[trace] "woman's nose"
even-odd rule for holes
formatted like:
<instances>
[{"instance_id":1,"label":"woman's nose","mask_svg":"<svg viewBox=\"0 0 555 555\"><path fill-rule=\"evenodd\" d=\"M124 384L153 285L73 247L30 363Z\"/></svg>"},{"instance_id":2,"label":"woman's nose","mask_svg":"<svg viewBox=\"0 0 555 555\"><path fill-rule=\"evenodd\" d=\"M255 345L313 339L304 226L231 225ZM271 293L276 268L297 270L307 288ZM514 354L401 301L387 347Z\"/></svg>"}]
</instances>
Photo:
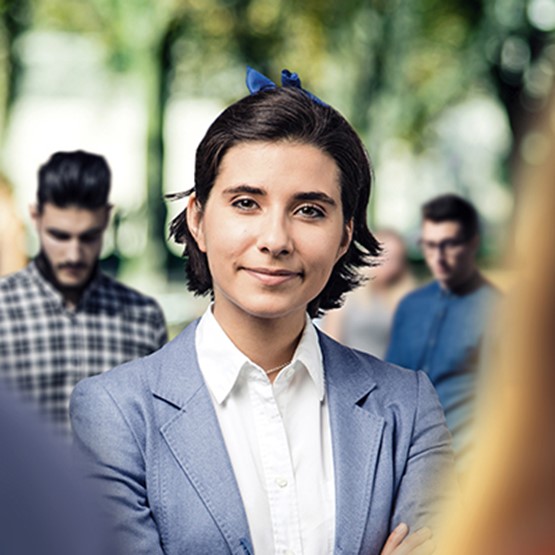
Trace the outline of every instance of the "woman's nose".
<instances>
[{"instance_id":1,"label":"woman's nose","mask_svg":"<svg viewBox=\"0 0 555 555\"><path fill-rule=\"evenodd\" d=\"M290 227L286 216L276 212L274 213L268 213L266 217L262 218L257 245L260 251L270 254L275 257L290 254L293 250L293 243L290 231Z\"/></svg>"}]
</instances>

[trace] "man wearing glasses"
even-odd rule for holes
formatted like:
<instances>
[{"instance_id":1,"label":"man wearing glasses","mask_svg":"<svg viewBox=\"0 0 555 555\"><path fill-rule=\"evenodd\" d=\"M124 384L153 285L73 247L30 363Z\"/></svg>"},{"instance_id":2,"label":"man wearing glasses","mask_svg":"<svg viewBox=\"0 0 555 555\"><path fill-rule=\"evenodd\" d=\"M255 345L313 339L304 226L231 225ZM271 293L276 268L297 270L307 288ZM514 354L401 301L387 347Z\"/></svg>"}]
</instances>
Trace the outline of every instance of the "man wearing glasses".
<instances>
[{"instance_id":1,"label":"man wearing glasses","mask_svg":"<svg viewBox=\"0 0 555 555\"><path fill-rule=\"evenodd\" d=\"M435 280L407 295L401 302L395 314L386 360L405 367L426 372L434 385L446 415L447 424L452 433L455 452L460 468L469 448L471 423L479 354L488 319L488 312L499 293L480 273L476 261L480 240L478 215L473 205L456 195L445 194L428 201L422 208L421 246L426 263Z\"/></svg>"}]
</instances>

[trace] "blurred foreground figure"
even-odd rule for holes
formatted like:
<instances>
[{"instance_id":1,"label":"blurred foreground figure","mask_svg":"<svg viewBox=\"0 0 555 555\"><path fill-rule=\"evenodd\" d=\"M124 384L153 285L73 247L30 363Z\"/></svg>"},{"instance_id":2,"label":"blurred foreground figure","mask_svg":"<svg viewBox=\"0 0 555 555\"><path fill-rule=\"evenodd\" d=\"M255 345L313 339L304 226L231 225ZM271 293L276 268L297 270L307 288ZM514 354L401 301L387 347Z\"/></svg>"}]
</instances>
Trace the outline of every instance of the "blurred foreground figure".
<instances>
[{"instance_id":1,"label":"blurred foreground figure","mask_svg":"<svg viewBox=\"0 0 555 555\"><path fill-rule=\"evenodd\" d=\"M94 497L76 477L66 447L58 441L30 407L23 405L0 384L0 525L0 554L6 555L113 555L101 520L95 509Z\"/></svg>"},{"instance_id":2,"label":"blurred foreground figure","mask_svg":"<svg viewBox=\"0 0 555 555\"><path fill-rule=\"evenodd\" d=\"M69 429L69 397L75 384L84 377L95 375L128 360L149 354L166 342L166 330L163 314L155 301L117 282L101 272L98 265L103 235L108 224L111 206L107 203L111 179L109 167L103 157L81 151L56 153L40 169L36 204L30 208L40 241L40 252L26 268L0 280L0 379L6 380L26 397L32 398L46 415L60 428Z\"/></svg>"},{"instance_id":3,"label":"blurred foreground figure","mask_svg":"<svg viewBox=\"0 0 555 555\"><path fill-rule=\"evenodd\" d=\"M407 259L406 247L401 236L393 230L382 230L375 234L382 245L383 251L379 258L379 265L367 268L364 273L368 281L348 297L342 307L327 314L322 322L322 329L332 337L350 347L370 353L380 358L384 357L388 343L394 313L400 300L415 287L416 282L410 271Z\"/></svg>"},{"instance_id":4,"label":"blurred foreground figure","mask_svg":"<svg viewBox=\"0 0 555 555\"><path fill-rule=\"evenodd\" d=\"M27 262L25 250L25 231L21 220L18 215L12 194L12 189L10 185L3 176L0 175L0 277L19 270L24 267Z\"/></svg>"},{"instance_id":5,"label":"blurred foreground figure","mask_svg":"<svg viewBox=\"0 0 555 555\"><path fill-rule=\"evenodd\" d=\"M423 370L429 376L437 391L446 416L447 424L453 436L455 453L461 462L470 445L470 425L472 420L480 351L492 306L499 293L479 272L476 261L480 238L477 212L469 202L455 195L448 194L434 198L422 207L421 245L427 266L435 278L433 282L411 293L402 300L396 313L386 360L414 370Z\"/></svg>"},{"instance_id":6,"label":"blurred foreground figure","mask_svg":"<svg viewBox=\"0 0 555 555\"><path fill-rule=\"evenodd\" d=\"M445 525L446 540L439 552L451 555L551 555L555 553L555 232L555 155L555 132L552 115L555 111L555 89L544 111L538 114L539 124L535 130L549 146L543 162L521 166L516 185L518 191L516 240L510 259L510 266L516 277L502 308L499 337L502 348L496 353L483 399L479 398L479 429L473 459L468 475L464 511L452 513Z\"/></svg>"}]
</instances>

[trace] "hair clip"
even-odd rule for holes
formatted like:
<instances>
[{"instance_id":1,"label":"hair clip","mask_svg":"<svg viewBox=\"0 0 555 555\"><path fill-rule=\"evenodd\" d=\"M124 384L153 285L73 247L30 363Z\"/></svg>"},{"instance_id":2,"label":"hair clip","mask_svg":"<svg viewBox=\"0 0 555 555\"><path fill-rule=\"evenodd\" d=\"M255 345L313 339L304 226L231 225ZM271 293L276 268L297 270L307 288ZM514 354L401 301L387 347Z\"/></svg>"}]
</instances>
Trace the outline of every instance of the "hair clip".
<instances>
[{"instance_id":1,"label":"hair clip","mask_svg":"<svg viewBox=\"0 0 555 555\"><path fill-rule=\"evenodd\" d=\"M168 193L164 195L165 200L173 201L188 197L189 196L194 192L195 188L194 187L184 191L180 192Z\"/></svg>"},{"instance_id":2,"label":"hair clip","mask_svg":"<svg viewBox=\"0 0 555 555\"><path fill-rule=\"evenodd\" d=\"M251 67L247 66L246 84L249 91L252 94L265 90L277 88L275 83L265 76ZM294 87L301 90L316 103L323 106L328 106L326 103L305 89L302 88L300 79L297 73L293 73L286 69L281 71L281 81L283 87Z\"/></svg>"}]
</instances>

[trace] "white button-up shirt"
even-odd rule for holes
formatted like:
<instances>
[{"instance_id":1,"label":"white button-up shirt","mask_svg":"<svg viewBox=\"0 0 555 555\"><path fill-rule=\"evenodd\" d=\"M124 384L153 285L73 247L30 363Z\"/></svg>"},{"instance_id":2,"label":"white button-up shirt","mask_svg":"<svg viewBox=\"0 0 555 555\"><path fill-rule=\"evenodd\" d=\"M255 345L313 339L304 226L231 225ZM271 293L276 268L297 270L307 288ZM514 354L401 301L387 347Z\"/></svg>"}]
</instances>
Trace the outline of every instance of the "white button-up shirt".
<instances>
[{"instance_id":1,"label":"white button-up shirt","mask_svg":"<svg viewBox=\"0 0 555 555\"><path fill-rule=\"evenodd\" d=\"M331 438L328 407L326 399L322 357L316 331L308 316L304 331L291 363L282 369L272 385L262 368L250 361L230 340L217 322L209 308L202 317L196 331L196 347L200 368L210 392L244 505L255 553L263 555L272 554L321 555L333 552L335 525L335 495Z\"/></svg>"}]
</instances>

